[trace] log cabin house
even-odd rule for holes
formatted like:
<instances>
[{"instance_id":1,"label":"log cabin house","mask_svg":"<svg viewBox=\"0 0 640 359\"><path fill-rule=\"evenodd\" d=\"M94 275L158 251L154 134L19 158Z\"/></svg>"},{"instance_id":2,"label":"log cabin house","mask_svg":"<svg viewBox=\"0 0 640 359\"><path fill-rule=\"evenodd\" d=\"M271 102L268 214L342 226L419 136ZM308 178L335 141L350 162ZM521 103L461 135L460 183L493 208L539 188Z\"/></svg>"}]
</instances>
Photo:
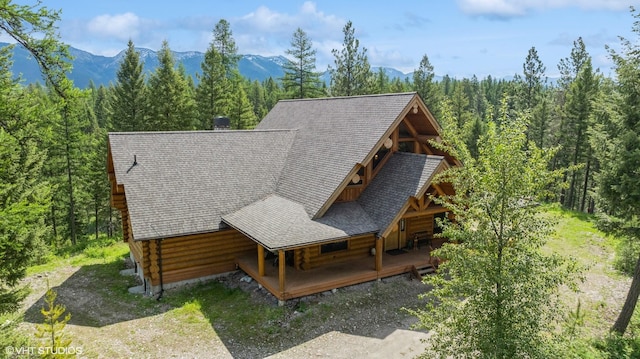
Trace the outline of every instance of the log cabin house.
<instances>
[{"instance_id":1,"label":"log cabin house","mask_svg":"<svg viewBox=\"0 0 640 359\"><path fill-rule=\"evenodd\" d=\"M431 202L430 195L452 194L451 186L431 183L435 174L459 163L455 159L433 147L428 140L439 140L440 127L417 93L377 95L279 101L254 130L221 131L110 133L108 139L108 173L111 185L111 204L121 212L124 239L129 245L132 259L149 295L181 283L211 278L240 268L281 301L412 271L430 266L430 241L433 237L435 218L446 214L446 209Z\"/></svg>"}]
</instances>

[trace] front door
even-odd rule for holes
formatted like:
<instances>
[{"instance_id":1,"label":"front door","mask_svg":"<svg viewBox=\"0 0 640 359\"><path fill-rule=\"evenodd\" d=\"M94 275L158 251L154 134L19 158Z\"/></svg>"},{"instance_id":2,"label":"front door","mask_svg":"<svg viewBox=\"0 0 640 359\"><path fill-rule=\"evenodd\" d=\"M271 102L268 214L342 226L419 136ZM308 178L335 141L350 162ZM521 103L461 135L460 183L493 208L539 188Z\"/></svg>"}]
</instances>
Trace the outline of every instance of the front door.
<instances>
[{"instance_id":1,"label":"front door","mask_svg":"<svg viewBox=\"0 0 640 359\"><path fill-rule=\"evenodd\" d=\"M385 251L393 250L395 249L399 249L400 247L400 239L397 225L395 225L393 229L386 238L385 241Z\"/></svg>"}]
</instances>

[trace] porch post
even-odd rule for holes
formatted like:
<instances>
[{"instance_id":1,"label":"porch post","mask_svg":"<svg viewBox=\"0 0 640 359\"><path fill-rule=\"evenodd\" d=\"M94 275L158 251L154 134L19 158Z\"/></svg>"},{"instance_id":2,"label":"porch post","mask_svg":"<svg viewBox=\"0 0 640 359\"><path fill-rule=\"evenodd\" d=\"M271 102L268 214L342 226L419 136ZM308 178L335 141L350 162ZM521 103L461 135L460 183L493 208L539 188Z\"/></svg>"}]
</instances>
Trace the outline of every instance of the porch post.
<instances>
[{"instance_id":1,"label":"porch post","mask_svg":"<svg viewBox=\"0 0 640 359\"><path fill-rule=\"evenodd\" d=\"M278 254L279 274L279 287L281 298L279 299L284 300L285 286L285 251L283 250L279 250Z\"/></svg>"},{"instance_id":2,"label":"porch post","mask_svg":"<svg viewBox=\"0 0 640 359\"><path fill-rule=\"evenodd\" d=\"M265 266L264 247L258 243L257 247L258 257L258 270L259 276L263 277L265 274Z\"/></svg>"},{"instance_id":3,"label":"porch post","mask_svg":"<svg viewBox=\"0 0 640 359\"><path fill-rule=\"evenodd\" d=\"M378 272L382 270L382 260L383 244L384 238L379 236L376 240L375 263L375 268Z\"/></svg>"}]
</instances>

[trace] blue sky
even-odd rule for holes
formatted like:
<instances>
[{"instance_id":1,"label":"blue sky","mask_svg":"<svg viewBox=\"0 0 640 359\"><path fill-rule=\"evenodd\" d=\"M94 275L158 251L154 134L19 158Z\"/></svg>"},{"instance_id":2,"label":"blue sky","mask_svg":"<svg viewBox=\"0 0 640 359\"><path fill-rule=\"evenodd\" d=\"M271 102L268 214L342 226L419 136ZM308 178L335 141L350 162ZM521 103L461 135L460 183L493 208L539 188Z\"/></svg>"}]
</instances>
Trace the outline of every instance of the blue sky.
<instances>
[{"instance_id":1,"label":"blue sky","mask_svg":"<svg viewBox=\"0 0 640 359\"><path fill-rule=\"evenodd\" d=\"M157 50L165 38L173 51L205 51L212 37L212 29L221 18L229 20L240 54L283 55L296 28L300 27L308 34L317 50L318 70L324 71L333 61L331 50L341 47L343 36L342 29L348 20L352 21L361 46L367 48L370 63L374 66L386 66L409 72L417 68L423 55L428 55L437 75L468 77L475 74L480 78L490 75L499 77L522 73L522 65L530 48L535 47L551 78L556 75L559 60L569 56L574 40L582 36L595 66L607 75L611 74L611 62L605 49L606 43L615 48L620 44L618 36L636 40L631 31L633 20L628 7L640 5L640 1L604 0L468 0L446 1L440 0L370 1L267 1L247 0L223 1L75 0L42 1L46 7L62 10L59 29L63 41L70 45L96 54L113 55L124 49L130 37L136 46ZM0 41L7 41L6 36L0 35Z\"/></svg>"}]
</instances>

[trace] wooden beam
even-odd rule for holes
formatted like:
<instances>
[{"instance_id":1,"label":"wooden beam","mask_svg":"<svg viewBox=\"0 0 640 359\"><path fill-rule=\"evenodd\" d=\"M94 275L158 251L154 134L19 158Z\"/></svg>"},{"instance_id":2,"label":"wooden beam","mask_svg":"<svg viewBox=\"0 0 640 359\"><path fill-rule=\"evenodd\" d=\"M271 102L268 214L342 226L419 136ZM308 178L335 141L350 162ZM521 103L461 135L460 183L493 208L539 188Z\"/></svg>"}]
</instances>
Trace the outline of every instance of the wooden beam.
<instances>
[{"instance_id":1,"label":"wooden beam","mask_svg":"<svg viewBox=\"0 0 640 359\"><path fill-rule=\"evenodd\" d=\"M285 259L285 251L283 250L279 250L278 253L279 275L279 291L282 299L283 297L284 299L285 291L285 264L286 266Z\"/></svg>"},{"instance_id":2,"label":"wooden beam","mask_svg":"<svg viewBox=\"0 0 640 359\"><path fill-rule=\"evenodd\" d=\"M401 217L404 218L411 218L426 215L438 213L443 213L448 211L449 210L445 207L441 206L432 206L434 207L429 207L424 210L420 211L412 212L407 212Z\"/></svg>"},{"instance_id":3,"label":"wooden beam","mask_svg":"<svg viewBox=\"0 0 640 359\"><path fill-rule=\"evenodd\" d=\"M410 207L416 211L422 210L421 209L417 203L417 199L415 197L411 196L409 200L409 203Z\"/></svg>"},{"instance_id":4,"label":"wooden beam","mask_svg":"<svg viewBox=\"0 0 640 359\"><path fill-rule=\"evenodd\" d=\"M399 126L396 126L395 130L394 130L392 135L391 138L393 142L393 144L391 150L392 152L396 152L398 151L399 139Z\"/></svg>"},{"instance_id":5,"label":"wooden beam","mask_svg":"<svg viewBox=\"0 0 640 359\"><path fill-rule=\"evenodd\" d=\"M446 193L438 184L432 183L433 188L436 190L438 194L442 196L446 196Z\"/></svg>"},{"instance_id":6,"label":"wooden beam","mask_svg":"<svg viewBox=\"0 0 640 359\"><path fill-rule=\"evenodd\" d=\"M257 244L258 254L258 270L259 276L263 277L265 274L265 263L264 248L261 244Z\"/></svg>"},{"instance_id":7,"label":"wooden beam","mask_svg":"<svg viewBox=\"0 0 640 359\"><path fill-rule=\"evenodd\" d=\"M425 195L421 196L419 200L418 205L420 211L425 209L426 208L424 198L425 200Z\"/></svg>"},{"instance_id":8,"label":"wooden beam","mask_svg":"<svg viewBox=\"0 0 640 359\"><path fill-rule=\"evenodd\" d=\"M376 250L375 257L375 268L378 272L382 270L382 262L383 242L384 238L380 237L376 238L375 245Z\"/></svg>"},{"instance_id":9,"label":"wooden beam","mask_svg":"<svg viewBox=\"0 0 640 359\"><path fill-rule=\"evenodd\" d=\"M418 137L419 135L416 129L411 124L407 118L403 119L405 125L411 134L416 140L419 144ZM433 155L433 152L426 144L420 143L420 145L426 154Z\"/></svg>"},{"instance_id":10,"label":"wooden beam","mask_svg":"<svg viewBox=\"0 0 640 359\"><path fill-rule=\"evenodd\" d=\"M438 135L418 135L417 138L421 143L425 143L426 144L430 141L434 141L438 143L442 143L442 138Z\"/></svg>"}]
</instances>

